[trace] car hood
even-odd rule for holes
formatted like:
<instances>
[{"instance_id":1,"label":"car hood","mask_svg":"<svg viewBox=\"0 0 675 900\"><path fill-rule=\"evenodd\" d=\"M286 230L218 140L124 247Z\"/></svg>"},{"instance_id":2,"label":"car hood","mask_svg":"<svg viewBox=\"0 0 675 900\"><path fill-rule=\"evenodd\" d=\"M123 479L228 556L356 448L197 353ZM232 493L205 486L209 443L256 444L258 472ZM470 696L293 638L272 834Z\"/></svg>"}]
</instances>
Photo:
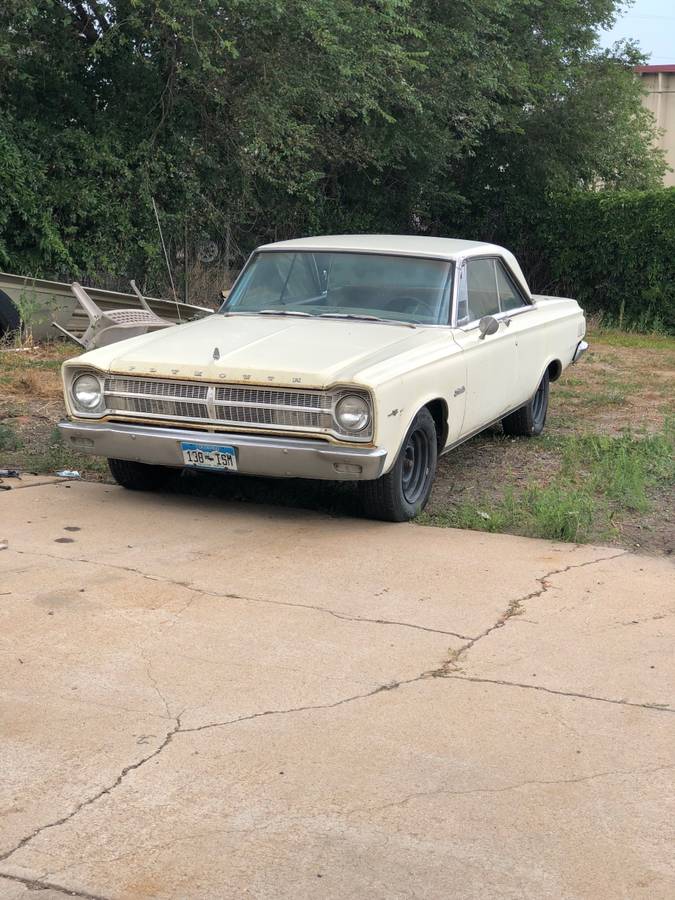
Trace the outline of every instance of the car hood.
<instances>
[{"instance_id":1,"label":"car hood","mask_svg":"<svg viewBox=\"0 0 675 900\"><path fill-rule=\"evenodd\" d=\"M87 363L105 371L143 375L214 380L265 382L325 387L344 381L359 381L359 375L396 355L413 351L438 337L438 329L342 320L293 318L278 316L228 316L216 314L197 321L140 336L89 352L78 358L77 363Z\"/></svg>"}]
</instances>

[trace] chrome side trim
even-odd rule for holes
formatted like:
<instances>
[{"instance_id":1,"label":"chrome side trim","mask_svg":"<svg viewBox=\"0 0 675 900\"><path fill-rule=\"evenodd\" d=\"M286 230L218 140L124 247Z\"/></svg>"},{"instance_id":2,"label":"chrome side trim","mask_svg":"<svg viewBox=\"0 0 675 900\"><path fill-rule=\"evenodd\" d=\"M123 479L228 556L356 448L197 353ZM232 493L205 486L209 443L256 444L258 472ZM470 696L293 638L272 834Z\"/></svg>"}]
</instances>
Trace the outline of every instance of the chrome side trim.
<instances>
[{"instance_id":1,"label":"chrome side trim","mask_svg":"<svg viewBox=\"0 0 675 900\"><path fill-rule=\"evenodd\" d=\"M511 311L504 311L495 314L491 317L508 327L512 318L534 311L536 307L533 305L521 307ZM478 328L480 319L463 324L457 327L462 331L469 332Z\"/></svg>"},{"instance_id":2,"label":"chrome side trim","mask_svg":"<svg viewBox=\"0 0 675 900\"><path fill-rule=\"evenodd\" d=\"M477 435L499 423L506 417L526 405L526 403L522 403L506 411L492 421L483 425L463 436L456 441L446 447L440 452L439 456L443 456Z\"/></svg>"},{"instance_id":3,"label":"chrome side trim","mask_svg":"<svg viewBox=\"0 0 675 900\"><path fill-rule=\"evenodd\" d=\"M369 447L343 447L329 442L233 433L202 433L191 430L111 423L98 424L70 421L60 423L58 427L66 446L93 455L134 461L147 464L182 468L184 464L180 445L181 441L210 446L232 446L236 449L238 472L244 474L277 477L290 477L326 480L370 480L378 478L382 473L387 453L385 449Z\"/></svg>"}]
</instances>

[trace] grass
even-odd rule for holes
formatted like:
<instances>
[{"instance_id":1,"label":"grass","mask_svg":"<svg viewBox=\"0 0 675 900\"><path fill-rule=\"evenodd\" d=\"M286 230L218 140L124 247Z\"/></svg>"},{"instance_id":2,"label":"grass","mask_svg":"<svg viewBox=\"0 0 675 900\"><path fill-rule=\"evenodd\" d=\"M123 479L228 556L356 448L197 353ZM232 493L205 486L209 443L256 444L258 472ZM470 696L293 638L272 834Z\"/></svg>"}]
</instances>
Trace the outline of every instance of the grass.
<instances>
[{"instance_id":1,"label":"grass","mask_svg":"<svg viewBox=\"0 0 675 900\"><path fill-rule=\"evenodd\" d=\"M53 474L63 469L76 470L82 474L103 476L108 474L108 467L105 459L93 457L78 453L64 446L58 429L54 428L49 439L36 449L34 448L23 454L23 469L36 474Z\"/></svg>"},{"instance_id":2,"label":"grass","mask_svg":"<svg viewBox=\"0 0 675 900\"><path fill-rule=\"evenodd\" d=\"M615 518L626 511L644 513L650 509L650 492L655 488L672 486L675 479L675 428L670 421L662 434L637 436L627 433L618 437L593 434L539 440L541 446L558 449L561 464L547 485L527 484L518 489L509 484L499 498L483 495L457 504L442 512L424 514L417 520L423 524L497 532L507 531L540 538L578 542L601 538L609 539L616 534Z\"/></svg>"},{"instance_id":3,"label":"grass","mask_svg":"<svg viewBox=\"0 0 675 900\"><path fill-rule=\"evenodd\" d=\"M74 354L74 347L59 340L36 346L29 346L19 353L6 346L0 349L0 467L10 467L37 474L52 474L63 469L76 469L86 476L101 479L107 472L105 461L74 452L63 446L56 424L64 415L60 370L63 361Z\"/></svg>"},{"instance_id":4,"label":"grass","mask_svg":"<svg viewBox=\"0 0 675 900\"><path fill-rule=\"evenodd\" d=\"M100 478L109 474L106 460L76 452L63 445L59 430L53 426L49 434L41 434L38 440L24 441L13 428L0 424L0 451L4 451L0 463L0 467L17 467L22 471L34 474L54 474L63 469L77 470L84 476ZM3 434L10 433L10 440L3 444Z\"/></svg>"},{"instance_id":5,"label":"grass","mask_svg":"<svg viewBox=\"0 0 675 900\"><path fill-rule=\"evenodd\" d=\"M21 449L23 443L21 438L12 426L5 424L0 424L0 451L13 451Z\"/></svg>"},{"instance_id":6,"label":"grass","mask_svg":"<svg viewBox=\"0 0 675 900\"><path fill-rule=\"evenodd\" d=\"M589 340L593 343L608 344L615 347L646 349L672 349L675 345L675 338L671 335L660 333L643 333L635 331L627 331L612 327L597 326L589 330Z\"/></svg>"}]
</instances>

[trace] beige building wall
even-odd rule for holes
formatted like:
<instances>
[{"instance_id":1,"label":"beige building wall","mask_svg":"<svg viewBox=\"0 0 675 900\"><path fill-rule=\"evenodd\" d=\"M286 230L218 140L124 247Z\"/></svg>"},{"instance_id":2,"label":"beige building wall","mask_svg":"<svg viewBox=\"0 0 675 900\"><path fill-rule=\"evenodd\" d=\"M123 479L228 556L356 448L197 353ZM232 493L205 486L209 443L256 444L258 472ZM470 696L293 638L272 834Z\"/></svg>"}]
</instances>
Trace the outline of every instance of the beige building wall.
<instances>
[{"instance_id":1,"label":"beige building wall","mask_svg":"<svg viewBox=\"0 0 675 900\"><path fill-rule=\"evenodd\" d=\"M638 67L637 71L641 77L643 86L648 93L643 98L644 105L654 114L658 126L663 132L659 140L659 146L666 150L666 160L671 169L664 177L664 186L675 186L675 64L665 66L648 66Z\"/></svg>"}]
</instances>

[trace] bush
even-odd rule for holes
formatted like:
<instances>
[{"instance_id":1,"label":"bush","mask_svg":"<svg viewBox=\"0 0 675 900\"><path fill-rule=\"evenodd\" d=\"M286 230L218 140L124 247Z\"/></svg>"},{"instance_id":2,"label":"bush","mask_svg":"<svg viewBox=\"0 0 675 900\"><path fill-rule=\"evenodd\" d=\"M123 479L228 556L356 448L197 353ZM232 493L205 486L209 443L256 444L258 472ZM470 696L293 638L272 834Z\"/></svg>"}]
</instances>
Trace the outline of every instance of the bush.
<instances>
[{"instance_id":1,"label":"bush","mask_svg":"<svg viewBox=\"0 0 675 900\"><path fill-rule=\"evenodd\" d=\"M538 274L532 288L575 297L588 312L601 312L606 323L640 330L675 331L675 188L644 191L587 191L556 198L545 212L535 240L549 271Z\"/></svg>"}]
</instances>

